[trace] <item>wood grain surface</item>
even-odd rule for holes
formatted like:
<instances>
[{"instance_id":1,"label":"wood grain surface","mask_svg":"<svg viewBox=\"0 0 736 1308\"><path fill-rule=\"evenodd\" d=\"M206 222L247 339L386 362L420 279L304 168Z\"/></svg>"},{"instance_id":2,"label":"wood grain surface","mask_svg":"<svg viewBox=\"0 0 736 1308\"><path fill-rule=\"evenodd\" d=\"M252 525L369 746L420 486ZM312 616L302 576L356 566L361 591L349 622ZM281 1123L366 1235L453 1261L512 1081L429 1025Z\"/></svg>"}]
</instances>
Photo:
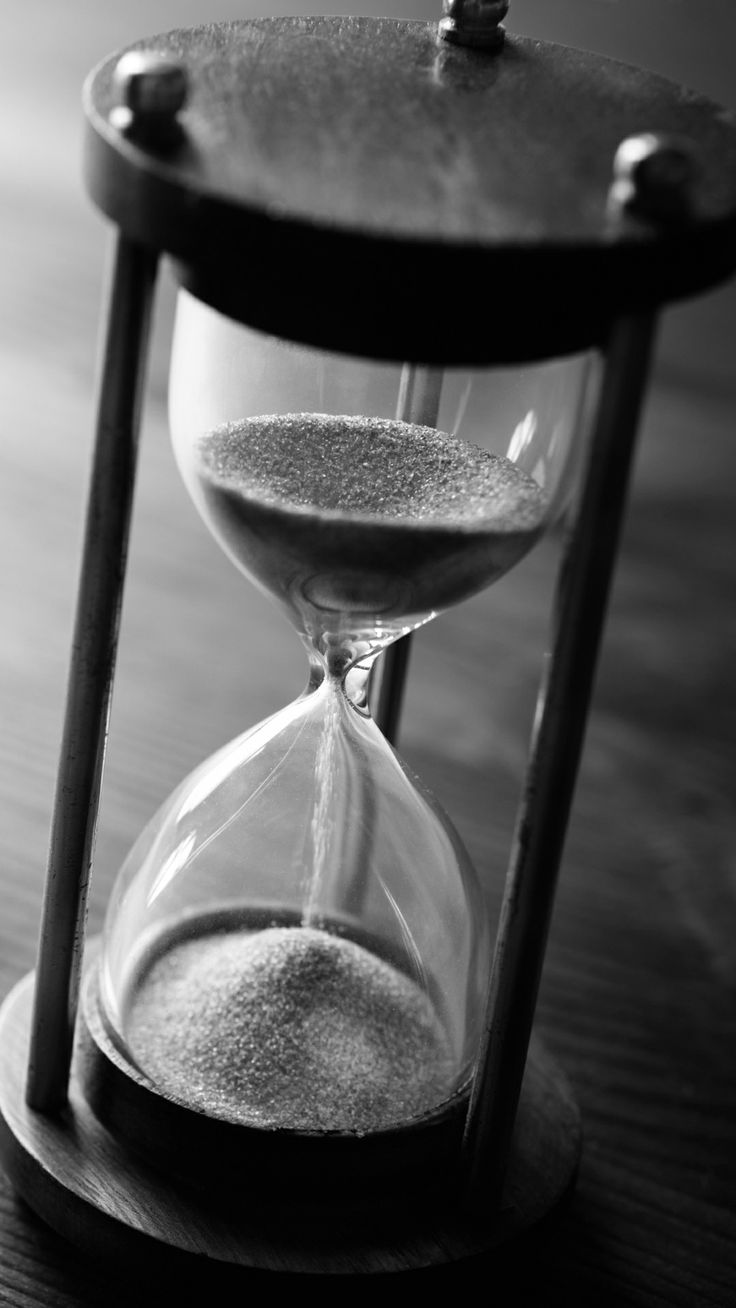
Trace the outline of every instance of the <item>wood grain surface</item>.
<instances>
[{"instance_id":1,"label":"wood grain surface","mask_svg":"<svg viewBox=\"0 0 736 1308\"><path fill-rule=\"evenodd\" d=\"M514 1288L506 1290L493 1263L484 1274L494 1302L650 1308L729 1308L736 1297L736 903L734 793L736 746L734 547L736 507L736 383L733 364L734 294L731 288L670 316L646 413L635 482L545 968L537 1026L569 1075L582 1110L586 1140L577 1190L553 1235L513 1262ZM0 994L33 966L66 672L92 425L95 349L105 235L79 184L79 86L85 71L108 50L147 32L201 19L203 5L130 2L123 13L86 1L27 0L15 15L4 69L0 242ZM144 822L183 775L217 746L294 695L302 687L303 655L278 614L227 565L190 508L169 452L165 413L166 356L172 293L166 286L158 308L121 648L90 907L90 928L98 929L116 870ZM513 575L421 633L414 650L401 739L402 752L451 812L480 870L491 913L497 911L547 625L556 541L541 545ZM75 1308L160 1303L167 1286L110 1273L86 1260L31 1216L3 1178L0 1182L0 1302L16 1308ZM713 44L726 37L725 7L713 0ZM677 44L678 70L687 66L687 25ZM559 39L572 39L566 3Z\"/></svg>"}]
</instances>

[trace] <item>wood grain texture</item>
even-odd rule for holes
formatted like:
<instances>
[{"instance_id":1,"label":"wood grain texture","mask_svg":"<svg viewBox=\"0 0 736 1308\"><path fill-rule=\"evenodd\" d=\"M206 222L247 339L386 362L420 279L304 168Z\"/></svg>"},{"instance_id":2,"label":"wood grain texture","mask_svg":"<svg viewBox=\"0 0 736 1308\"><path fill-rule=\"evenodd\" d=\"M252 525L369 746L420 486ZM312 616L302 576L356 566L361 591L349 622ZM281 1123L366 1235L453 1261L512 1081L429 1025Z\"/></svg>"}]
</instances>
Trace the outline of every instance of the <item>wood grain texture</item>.
<instances>
[{"instance_id":1,"label":"wood grain texture","mask_svg":"<svg viewBox=\"0 0 736 1308\"><path fill-rule=\"evenodd\" d=\"M569 1075L583 1112L585 1144L578 1186L553 1235L515 1263L513 1289L500 1285L497 1264L484 1273L497 1305L558 1304L568 1308L731 1308L736 1294L736 982L733 778L736 772L734 562L736 385L733 374L734 295L730 290L672 316L645 421L636 477L547 955L537 1023ZM202 5L130 4L124 10L84 2L76 10L35 0L15 11L4 75L15 115L3 140L0 349L0 990L4 995L34 962L93 421L93 372L105 233L83 198L79 177L79 84L98 55L147 31L199 19ZM145 820L195 762L297 693L303 678L302 654L279 616L227 566L193 515L169 454L164 407L169 291L159 307L107 768L90 906L91 928L98 928L116 870ZM420 633L414 652L399 747L453 814L480 871L491 911L497 911L545 637L555 543L537 549L511 578ZM160 1279L112 1278L36 1220L0 1180L0 1302L14 1308L154 1308L171 1288ZM639 5L626 38L632 42L649 9ZM647 45L650 62L665 40L660 26ZM385 1288L385 1300L404 1301L407 1290ZM698 13L698 47L703 58L705 28ZM600 6L611 24L622 6Z\"/></svg>"}]
</instances>

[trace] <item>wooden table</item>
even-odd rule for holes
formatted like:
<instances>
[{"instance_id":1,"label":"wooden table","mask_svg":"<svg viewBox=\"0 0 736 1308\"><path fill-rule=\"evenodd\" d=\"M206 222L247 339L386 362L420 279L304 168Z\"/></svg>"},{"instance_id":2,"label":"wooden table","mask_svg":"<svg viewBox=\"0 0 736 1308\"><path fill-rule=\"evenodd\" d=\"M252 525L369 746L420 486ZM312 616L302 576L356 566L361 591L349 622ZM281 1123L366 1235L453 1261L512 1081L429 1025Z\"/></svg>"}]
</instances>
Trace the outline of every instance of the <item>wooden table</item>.
<instances>
[{"instance_id":1,"label":"wooden table","mask_svg":"<svg viewBox=\"0 0 736 1308\"><path fill-rule=\"evenodd\" d=\"M733 1304L736 1294L736 833L733 802L736 753L734 522L736 507L736 387L723 337L736 323L733 292L724 292L672 319L653 386L543 981L537 1026L570 1074L582 1111L586 1138L578 1189L550 1239L522 1258L513 1295L490 1288L496 1302L694 1307ZM129 32L105 31L92 6L80 5L86 26L73 33L53 5L34 3L6 71L24 134L3 141L0 343L0 579L3 621L0 631L0 995L33 965L67 658L92 416L93 366L103 235L76 181L76 74ZM280 617L227 566L194 515L173 466L165 424L166 343L173 295L166 287L160 306L89 925L98 930L115 871L144 822L184 773L226 739L294 696L302 681L302 654ZM510 578L426 629L416 645L401 750L450 810L478 866L492 913L497 908L546 631L556 544L540 547ZM44 1229L0 1179L0 1303L27 1308L128 1304L133 1292ZM28 58L38 56L40 15L45 23L39 80L28 86ZM135 1289L137 1303L160 1302L162 1286Z\"/></svg>"}]
</instances>

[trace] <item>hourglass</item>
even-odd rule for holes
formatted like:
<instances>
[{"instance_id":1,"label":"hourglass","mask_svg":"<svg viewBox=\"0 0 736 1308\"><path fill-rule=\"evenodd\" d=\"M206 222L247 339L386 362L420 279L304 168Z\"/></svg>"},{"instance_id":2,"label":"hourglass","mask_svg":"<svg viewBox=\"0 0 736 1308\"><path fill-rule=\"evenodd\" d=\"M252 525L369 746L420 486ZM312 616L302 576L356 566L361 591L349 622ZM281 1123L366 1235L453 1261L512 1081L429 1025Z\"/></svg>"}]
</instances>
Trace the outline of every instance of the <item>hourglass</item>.
<instances>
[{"instance_id":1,"label":"hourglass","mask_svg":"<svg viewBox=\"0 0 736 1308\"><path fill-rule=\"evenodd\" d=\"M295 345L237 325L183 290L179 298L171 374L170 419L179 468L201 514L230 558L282 605L307 647L308 689L293 704L228 745L183 783L134 848L110 904L100 981L105 1017L137 1066L181 1102L243 1125L358 1134L444 1121L464 1104L480 1035L489 964L489 933L479 884L450 821L407 770L371 719L365 687L379 653L446 607L499 578L530 549L564 497L587 360L482 374L367 362ZM402 1150L392 1141L392 1163L398 1168Z\"/></svg>"},{"instance_id":2,"label":"hourglass","mask_svg":"<svg viewBox=\"0 0 736 1308\"><path fill-rule=\"evenodd\" d=\"M0 1085L0 1148L15 1184L42 1216L69 1237L156 1263L329 1273L406 1272L484 1254L547 1216L573 1184L581 1140L577 1110L561 1071L529 1036L658 305L724 278L734 264L736 134L715 107L656 78L582 53L502 35L503 4L450 6L442 24L359 19L259 19L168 33L103 63L87 83L88 179L93 198L120 228L70 687L37 973L10 995L1 1018L9 1052ZM290 705L233 739L182 781L137 840L117 878L102 939L82 950L83 918L114 659L133 481L142 367L158 253L168 253L180 286L171 366L170 421L176 461L196 507L230 561L280 605L307 652L306 688ZM397 651L430 619L511 571L547 529L567 523L550 660L544 676L494 948L482 890L452 822L390 744L402 687ZM376 724L373 672L383 666Z\"/></svg>"}]
</instances>

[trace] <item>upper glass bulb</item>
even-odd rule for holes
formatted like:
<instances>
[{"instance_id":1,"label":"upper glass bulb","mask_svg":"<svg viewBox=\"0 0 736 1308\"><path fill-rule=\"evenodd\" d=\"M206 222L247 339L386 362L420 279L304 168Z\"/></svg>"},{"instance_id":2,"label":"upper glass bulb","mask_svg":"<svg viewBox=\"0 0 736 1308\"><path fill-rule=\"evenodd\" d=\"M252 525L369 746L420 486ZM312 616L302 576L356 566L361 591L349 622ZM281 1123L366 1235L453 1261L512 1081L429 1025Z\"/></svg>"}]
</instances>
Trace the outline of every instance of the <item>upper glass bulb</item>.
<instances>
[{"instance_id":1,"label":"upper glass bulb","mask_svg":"<svg viewBox=\"0 0 736 1308\"><path fill-rule=\"evenodd\" d=\"M178 306L170 399L171 426L177 462L196 505L221 546L246 574L281 603L312 645L326 657L339 635L357 653L382 645L499 578L525 554L564 502L572 461L570 457L585 389L589 360L580 357L525 368L469 372L377 363L313 350L248 330L181 292Z\"/></svg>"}]
</instances>

